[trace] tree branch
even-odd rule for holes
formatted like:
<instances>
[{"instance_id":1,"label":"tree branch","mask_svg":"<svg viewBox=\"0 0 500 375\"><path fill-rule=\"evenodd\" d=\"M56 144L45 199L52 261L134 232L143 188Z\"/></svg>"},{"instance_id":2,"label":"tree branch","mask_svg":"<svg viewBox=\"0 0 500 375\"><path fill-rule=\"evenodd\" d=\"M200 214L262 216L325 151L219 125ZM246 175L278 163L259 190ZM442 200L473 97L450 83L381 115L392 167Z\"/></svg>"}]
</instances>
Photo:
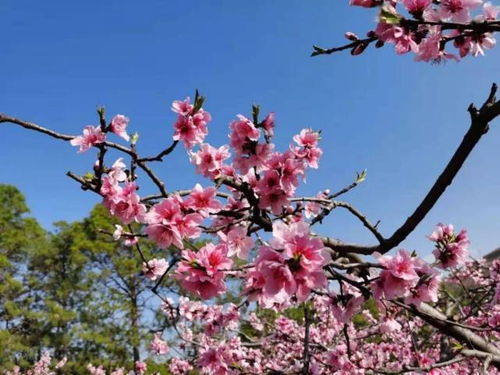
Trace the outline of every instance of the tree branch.
<instances>
[{"instance_id":1,"label":"tree branch","mask_svg":"<svg viewBox=\"0 0 500 375\"><path fill-rule=\"evenodd\" d=\"M470 330L449 322L444 314L426 303L422 303L418 308L414 306L409 306L409 311L447 335L453 337L465 345L477 351L483 352L487 355L491 356L491 362L500 370L500 349L498 348Z\"/></svg>"},{"instance_id":2,"label":"tree branch","mask_svg":"<svg viewBox=\"0 0 500 375\"><path fill-rule=\"evenodd\" d=\"M452 157L445 168L422 201L411 215L407 219L390 237L385 239L380 245L372 246L365 246L353 244L346 244L340 241L328 238L323 239L325 246L342 253L349 252L368 255L377 252L382 254L387 252L400 244L411 233L424 218L433 207L453 180L472 151L483 135L487 133L489 129L489 123L500 115L500 101L496 100L497 85L493 83L488 98L479 110L472 104L468 108L471 118L471 123L469 129Z\"/></svg>"}]
</instances>

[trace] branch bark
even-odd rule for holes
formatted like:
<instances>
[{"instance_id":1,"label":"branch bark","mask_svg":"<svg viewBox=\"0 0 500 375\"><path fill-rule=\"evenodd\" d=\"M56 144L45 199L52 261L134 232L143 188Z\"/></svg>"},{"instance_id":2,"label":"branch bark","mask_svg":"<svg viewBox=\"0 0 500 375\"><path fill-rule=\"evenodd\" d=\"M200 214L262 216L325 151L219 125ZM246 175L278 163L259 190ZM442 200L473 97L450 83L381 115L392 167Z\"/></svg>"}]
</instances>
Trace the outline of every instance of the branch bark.
<instances>
[{"instance_id":1,"label":"branch bark","mask_svg":"<svg viewBox=\"0 0 500 375\"><path fill-rule=\"evenodd\" d=\"M354 244L347 244L340 241L328 238L323 238L325 246L329 247L341 253L353 253L369 255L378 252L383 254L394 248L407 238L414 230L436 203L453 180L476 145L484 134L488 132L490 122L500 115L500 101L496 100L497 85L493 83L488 98L479 110L472 103L468 109L471 119L471 123L469 128L462 141L446 166L429 191L414 211L398 229L389 237L384 239L383 243L373 246L366 246Z\"/></svg>"},{"instance_id":2,"label":"branch bark","mask_svg":"<svg viewBox=\"0 0 500 375\"><path fill-rule=\"evenodd\" d=\"M473 349L474 353L482 352L491 357L491 362L500 370L500 349L473 332L467 329L449 322L444 314L426 303L422 303L418 308L414 306L410 306L410 312L417 316L443 333L454 338L468 347ZM473 351L468 354L472 355ZM465 352L464 355L468 352Z\"/></svg>"}]
</instances>

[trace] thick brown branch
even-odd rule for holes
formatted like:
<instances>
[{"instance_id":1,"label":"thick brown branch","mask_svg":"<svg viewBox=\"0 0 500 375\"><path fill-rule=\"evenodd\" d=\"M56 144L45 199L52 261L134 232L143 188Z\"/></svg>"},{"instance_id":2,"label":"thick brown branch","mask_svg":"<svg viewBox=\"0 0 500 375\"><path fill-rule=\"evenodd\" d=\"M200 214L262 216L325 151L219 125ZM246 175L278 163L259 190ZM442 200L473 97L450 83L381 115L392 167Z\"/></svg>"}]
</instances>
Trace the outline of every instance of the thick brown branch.
<instances>
[{"instance_id":1,"label":"thick brown branch","mask_svg":"<svg viewBox=\"0 0 500 375\"><path fill-rule=\"evenodd\" d=\"M489 130L489 122L500 114L500 102L496 101L495 95L497 88L496 84L493 84L489 97L479 112L472 105L468 108L471 115L471 124L461 143L445 168L425 197L416 209L399 229L397 229L391 237L386 240L384 244L380 246L380 253L384 253L400 244L416 227L424 218L452 182L454 178L471 152L484 134Z\"/></svg>"},{"instance_id":2,"label":"thick brown branch","mask_svg":"<svg viewBox=\"0 0 500 375\"><path fill-rule=\"evenodd\" d=\"M445 334L454 338L469 348L486 353L492 357L492 362L496 367L500 369L500 349L498 348L470 330L449 322L445 315L431 306L423 302L418 308L414 306L409 307L409 311Z\"/></svg>"},{"instance_id":3,"label":"thick brown branch","mask_svg":"<svg viewBox=\"0 0 500 375\"><path fill-rule=\"evenodd\" d=\"M489 123L500 115L500 101L496 100L497 85L493 84L488 97L479 111L475 106L471 104L468 109L471 117L471 123L469 128L462 141L449 162L443 171L422 201L415 210L399 228L395 231L391 237L385 239L382 244L374 246L367 246L352 244L346 244L340 241L328 238L323 239L325 246L329 247L341 253L349 252L353 253L369 255L375 252L385 253L397 246L414 230L436 203L449 185L450 185L467 158L481 138L489 129Z\"/></svg>"}]
</instances>

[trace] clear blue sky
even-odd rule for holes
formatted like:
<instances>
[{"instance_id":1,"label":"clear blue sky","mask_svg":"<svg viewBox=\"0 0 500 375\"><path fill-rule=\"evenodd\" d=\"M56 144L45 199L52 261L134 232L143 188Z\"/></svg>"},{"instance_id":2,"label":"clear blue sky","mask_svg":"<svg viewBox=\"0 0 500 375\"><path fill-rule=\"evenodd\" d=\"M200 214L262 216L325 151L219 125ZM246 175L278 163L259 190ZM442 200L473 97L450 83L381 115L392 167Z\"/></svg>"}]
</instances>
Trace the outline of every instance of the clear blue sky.
<instances>
[{"instance_id":1,"label":"clear blue sky","mask_svg":"<svg viewBox=\"0 0 500 375\"><path fill-rule=\"evenodd\" d=\"M485 97L492 82L500 79L499 48L480 58L438 66L414 62L410 56L397 57L391 49L370 50L355 59L348 54L310 58L311 44L330 46L344 42L341 35L348 30L363 34L374 20L373 12L349 7L347 0L215 1L88 1L82 2L1 0L0 44L2 52L0 75L0 111L68 133L78 134L84 125L96 122L96 105L105 105L109 114L122 113L131 118L131 130L140 132L140 151L151 155L170 143L174 116L169 110L171 100L191 95L196 87L209 98L205 106L213 115L208 141L216 145L226 144L228 123L238 113L249 113L251 103L260 103L263 110L277 112L277 144L284 147L293 134L305 126L322 129L324 154L319 171L310 173L302 192L309 194L328 187L335 190L351 182L356 171L368 168L368 180L347 198L374 221L380 219L382 233L389 234L409 215L438 175L468 127L467 105L472 101L479 102ZM84 174L91 168L95 152L80 155L68 144L9 125L0 125L0 182L17 185L26 196L33 213L48 229L56 219L74 220L84 217L98 197L85 193L63 174L69 169ZM500 153L500 125L499 120L475 150L456 180L419 228L404 245L428 254L430 247L424 236L439 221L469 228L475 252L485 253L500 245L500 174L498 169ZM191 187L200 179L187 162L183 149L179 148L158 170L170 190ZM364 243L374 241L355 220L340 212L331 217L322 228L323 233L347 240Z\"/></svg>"}]
</instances>

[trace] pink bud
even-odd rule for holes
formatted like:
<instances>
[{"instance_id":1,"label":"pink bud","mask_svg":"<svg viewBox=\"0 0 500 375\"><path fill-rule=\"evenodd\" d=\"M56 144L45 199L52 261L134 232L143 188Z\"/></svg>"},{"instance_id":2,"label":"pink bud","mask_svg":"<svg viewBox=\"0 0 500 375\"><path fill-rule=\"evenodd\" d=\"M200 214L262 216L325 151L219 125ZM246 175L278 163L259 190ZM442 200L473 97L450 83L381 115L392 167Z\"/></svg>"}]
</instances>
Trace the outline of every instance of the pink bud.
<instances>
[{"instance_id":1,"label":"pink bud","mask_svg":"<svg viewBox=\"0 0 500 375\"><path fill-rule=\"evenodd\" d=\"M355 41L359 39L357 35L351 32L346 32L345 34L345 38L352 41Z\"/></svg>"},{"instance_id":2,"label":"pink bud","mask_svg":"<svg viewBox=\"0 0 500 375\"><path fill-rule=\"evenodd\" d=\"M358 45L354 47L351 51L351 55L356 56L362 54L368 45L367 43L359 43Z\"/></svg>"}]
</instances>

